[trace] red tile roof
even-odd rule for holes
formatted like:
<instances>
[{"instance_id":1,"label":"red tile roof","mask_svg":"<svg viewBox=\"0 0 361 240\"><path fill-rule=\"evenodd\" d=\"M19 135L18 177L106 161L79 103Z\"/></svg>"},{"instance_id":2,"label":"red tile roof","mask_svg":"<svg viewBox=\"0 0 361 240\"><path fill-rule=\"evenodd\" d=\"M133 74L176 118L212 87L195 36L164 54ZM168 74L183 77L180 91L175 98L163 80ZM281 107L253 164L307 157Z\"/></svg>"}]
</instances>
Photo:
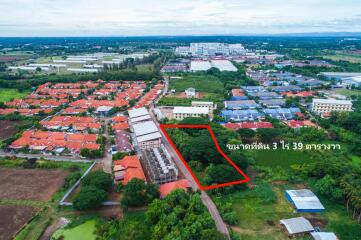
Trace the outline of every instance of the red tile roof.
<instances>
[{"instance_id":1,"label":"red tile roof","mask_svg":"<svg viewBox=\"0 0 361 240\"><path fill-rule=\"evenodd\" d=\"M114 161L114 165L117 166L121 165L124 169L124 177L122 181L122 185L126 185L131 179L136 178L143 180L146 180L145 175L140 162L139 158L135 155L131 156L125 156L122 160L118 160Z\"/></svg>"},{"instance_id":2,"label":"red tile roof","mask_svg":"<svg viewBox=\"0 0 361 240\"><path fill-rule=\"evenodd\" d=\"M165 198L168 194L177 189L184 189L186 192L188 187L189 189L190 185L187 179L182 179L180 180L163 184L161 184L159 189L161 198Z\"/></svg>"}]
</instances>

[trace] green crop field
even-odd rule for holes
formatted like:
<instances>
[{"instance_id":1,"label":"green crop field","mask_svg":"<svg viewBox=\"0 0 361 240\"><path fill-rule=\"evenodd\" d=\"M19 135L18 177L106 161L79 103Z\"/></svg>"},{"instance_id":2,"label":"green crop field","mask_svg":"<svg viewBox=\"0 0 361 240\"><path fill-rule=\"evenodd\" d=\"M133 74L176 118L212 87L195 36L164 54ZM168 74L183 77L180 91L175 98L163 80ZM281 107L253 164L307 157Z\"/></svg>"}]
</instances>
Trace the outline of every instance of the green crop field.
<instances>
[{"instance_id":1,"label":"green crop field","mask_svg":"<svg viewBox=\"0 0 361 240\"><path fill-rule=\"evenodd\" d=\"M23 98L29 94L29 92L20 92L16 89L9 89L1 88L0 91L0 102L4 102L9 101L13 99L16 99Z\"/></svg>"}]
</instances>

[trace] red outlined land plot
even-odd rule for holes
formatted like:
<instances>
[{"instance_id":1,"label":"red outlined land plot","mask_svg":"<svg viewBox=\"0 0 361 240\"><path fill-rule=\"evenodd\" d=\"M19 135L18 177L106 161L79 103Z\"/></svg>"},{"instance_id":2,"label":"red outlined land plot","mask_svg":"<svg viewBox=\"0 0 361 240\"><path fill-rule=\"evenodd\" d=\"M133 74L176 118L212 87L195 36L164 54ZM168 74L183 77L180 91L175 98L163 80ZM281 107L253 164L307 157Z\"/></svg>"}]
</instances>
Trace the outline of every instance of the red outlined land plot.
<instances>
[{"instance_id":1,"label":"red outlined land plot","mask_svg":"<svg viewBox=\"0 0 361 240\"><path fill-rule=\"evenodd\" d=\"M161 130L167 139L170 144L177 154L187 169L190 173L197 184L201 190L208 190L238 184L246 183L250 181L250 179L232 160L222 151L214 134L210 125L191 125L185 124L187 125L175 124L161 124L160 126ZM235 181L218 184L215 185L203 186L190 167L182 155L177 148L175 144L171 139L167 132L166 133L166 129L170 129L171 128L179 128L202 129L207 129L214 143L217 150L227 162L233 166L236 170L244 179Z\"/></svg>"}]
</instances>

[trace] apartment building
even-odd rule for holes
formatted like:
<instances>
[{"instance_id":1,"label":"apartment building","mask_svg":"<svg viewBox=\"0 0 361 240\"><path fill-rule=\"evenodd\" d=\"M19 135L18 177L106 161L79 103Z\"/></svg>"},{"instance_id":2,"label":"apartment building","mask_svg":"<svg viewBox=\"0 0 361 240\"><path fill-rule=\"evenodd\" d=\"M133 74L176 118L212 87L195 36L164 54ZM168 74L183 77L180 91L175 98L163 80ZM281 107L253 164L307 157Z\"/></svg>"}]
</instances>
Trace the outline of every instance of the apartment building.
<instances>
[{"instance_id":1,"label":"apartment building","mask_svg":"<svg viewBox=\"0 0 361 240\"><path fill-rule=\"evenodd\" d=\"M209 114L212 114L213 112L217 107L217 105L212 102L202 101L192 101L191 105L193 106L191 107L205 107L209 109Z\"/></svg>"},{"instance_id":2,"label":"apartment building","mask_svg":"<svg viewBox=\"0 0 361 240\"><path fill-rule=\"evenodd\" d=\"M352 102L347 100L326 99L313 99L312 106L312 111L318 114L328 113L334 111L340 112L347 111L352 111Z\"/></svg>"},{"instance_id":3,"label":"apartment building","mask_svg":"<svg viewBox=\"0 0 361 240\"><path fill-rule=\"evenodd\" d=\"M173 112L173 118L177 120L181 120L188 117L196 117L209 116L209 108L207 107L174 107Z\"/></svg>"}]
</instances>

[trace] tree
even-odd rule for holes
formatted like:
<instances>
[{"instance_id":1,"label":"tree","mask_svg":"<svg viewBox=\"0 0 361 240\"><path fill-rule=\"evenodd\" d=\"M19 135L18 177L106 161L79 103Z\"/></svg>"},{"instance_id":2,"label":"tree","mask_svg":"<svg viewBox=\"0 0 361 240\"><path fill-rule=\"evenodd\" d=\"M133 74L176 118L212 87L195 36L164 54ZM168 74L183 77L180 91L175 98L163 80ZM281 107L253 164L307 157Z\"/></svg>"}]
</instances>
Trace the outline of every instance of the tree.
<instances>
[{"instance_id":1,"label":"tree","mask_svg":"<svg viewBox=\"0 0 361 240\"><path fill-rule=\"evenodd\" d=\"M101 205L101 203L105 201L107 197L107 193L103 190L97 188L93 186L83 186L80 191L75 197L73 203L73 207L78 210L86 210L94 208Z\"/></svg>"},{"instance_id":2,"label":"tree","mask_svg":"<svg viewBox=\"0 0 361 240\"><path fill-rule=\"evenodd\" d=\"M250 129L241 129L243 128L237 130L237 131L240 135L242 139L247 138L245 139L250 138L254 138L256 136L256 132L254 130Z\"/></svg>"},{"instance_id":3,"label":"tree","mask_svg":"<svg viewBox=\"0 0 361 240\"><path fill-rule=\"evenodd\" d=\"M101 189L108 192L112 189L113 183L112 175L108 173L106 173L100 170L96 170L98 171L91 172L86 176L83 178L82 183L83 186L93 186L97 188Z\"/></svg>"},{"instance_id":4,"label":"tree","mask_svg":"<svg viewBox=\"0 0 361 240\"><path fill-rule=\"evenodd\" d=\"M145 184L144 180L133 178L127 184L124 188L123 192L123 196L121 200L121 205L124 209L128 209L130 207L134 207L147 205L149 203L153 200L160 197L159 196L160 194L157 186L153 184Z\"/></svg>"}]
</instances>

